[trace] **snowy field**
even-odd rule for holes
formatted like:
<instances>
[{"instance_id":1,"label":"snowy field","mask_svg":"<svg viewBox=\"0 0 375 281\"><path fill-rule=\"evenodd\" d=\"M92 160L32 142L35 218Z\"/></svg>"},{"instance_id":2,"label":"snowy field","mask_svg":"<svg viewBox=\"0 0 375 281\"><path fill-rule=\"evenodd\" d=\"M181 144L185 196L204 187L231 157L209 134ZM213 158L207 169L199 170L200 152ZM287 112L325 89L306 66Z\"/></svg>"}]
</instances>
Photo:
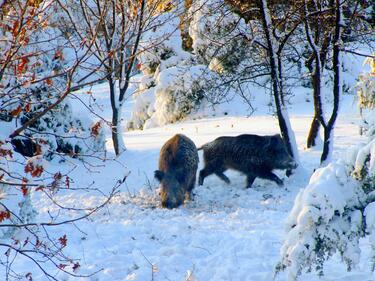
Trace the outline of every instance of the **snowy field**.
<instances>
[{"instance_id":1,"label":"snowy field","mask_svg":"<svg viewBox=\"0 0 375 281\"><path fill-rule=\"evenodd\" d=\"M157 169L158 153L164 142L178 132L188 136L199 146L222 135L236 135L244 133L265 134L278 133L277 120L265 111L257 111L253 116L246 116L246 107L240 100L222 106L228 115L188 121L142 131L123 132L127 151L116 160L98 161L90 160L93 165L89 170L77 160L61 163L56 160L49 164L49 171L75 168L71 174L76 186L92 185L107 193L117 181L130 172L119 196L104 210L78 225L79 229L73 225L54 230L67 233L68 239L67 254L80 258L80 274L100 271L91 277L78 279L96 281L125 280L156 281L166 280L177 281L286 281L286 274L282 273L274 279L274 269L280 258L279 252L283 241L285 219L291 209L297 192L306 186L313 170L319 166L320 149L306 150L305 144L311 118L312 103L301 97L294 100L290 113L292 126L296 135L302 166L294 176L286 178L283 171L275 172L284 179L284 187L280 188L275 183L257 178L251 189L245 189L245 176L233 171L226 172L231 181L229 186L214 175L207 178L203 186L195 186L195 199L184 206L171 210L161 208L157 192L157 182L153 178L153 171ZM348 274L337 255L326 264L325 276L320 278L314 273L302 275L301 281L366 281L375 280L371 272L371 262L369 254L369 242L365 239L361 243L364 254L358 268ZM345 96L335 131L334 157L345 154L350 146L359 142L361 138L358 134L358 117L353 96ZM61 191L58 198L65 204L72 206L89 206L100 201L100 196L88 196L84 193L65 194ZM99 85L93 91L102 116L108 118L110 113L105 86ZM36 194L33 199L41 217L45 217L54 212L49 200ZM31 263L20 260L16 267L25 272L33 271L34 280L45 280ZM128 101L124 109L125 119L129 117L132 102ZM56 277L60 280L77 280L59 272ZM110 137L107 133L108 156L113 157ZM88 114L84 107L75 107L76 113L83 115ZM257 104L257 108L267 108L266 100ZM199 169L203 168L201 153ZM83 94L77 94L82 98L88 97Z\"/></svg>"}]
</instances>

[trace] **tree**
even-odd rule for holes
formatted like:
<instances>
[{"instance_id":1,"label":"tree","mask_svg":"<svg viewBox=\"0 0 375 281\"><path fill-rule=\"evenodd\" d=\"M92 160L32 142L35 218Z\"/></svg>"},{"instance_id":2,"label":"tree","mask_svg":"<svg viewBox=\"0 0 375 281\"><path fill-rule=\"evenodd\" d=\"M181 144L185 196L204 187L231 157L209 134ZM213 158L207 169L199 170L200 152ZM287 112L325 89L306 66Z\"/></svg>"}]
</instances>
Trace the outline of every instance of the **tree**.
<instances>
[{"instance_id":1,"label":"tree","mask_svg":"<svg viewBox=\"0 0 375 281\"><path fill-rule=\"evenodd\" d=\"M116 155L119 155L125 148L121 132L121 111L126 97L126 93L129 87L131 78L135 71L136 58L139 53L139 42L144 31L152 27L150 20L153 14L161 1L125 1L113 0L109 1L97 0L76 2L68 0L66 1L59 1L60 5L65 12L66 18L65 28L73 27L74 40L78 40L82 43L82 47L92 54L93 57L86 66L88 74L82 78L88 83L92 80L108 81L110 99L112 110L112 120L111 125L113 145ZM118 91L116 91L116 81L118 81ZM98 26L98 37L95 30ZM90 45L91 40L95 43Z\"/></svg>"},{"instance_id":2,"label":"tree","mask_svg":"<svg viewBox=\"0 0 375 281\"><path fill-rule=\"evenodd\" d=\"M297 162L299 161L298 152L294 134L291 127L285 102L285 90L283 82L284 76L282 58L283 51L286 44L300 23L300 21L294 22L291 24L282 24L286 27L283 31L285 35L280 37L278 34L278 28L275 24L275 21L272 17L271 11L269 8L269 3L265 0L261 0L251 3L247 1L237 0L226 0L241 17L248 21L253 18L259 20L263 28L265 42L260 44L267 52L269 67L269 75L271 79L272 92L274 100L281 134L287 147L289 153ZM293 12L285 14L287 18L294 14ZM276 13L273 17L277 18Z\"/></svg>"},{"instance_id":3,"label":"tree","mask_svg":"<svg viewBox=\"0 0 375 281\"><path fill-rule=\"evenodd\" d=\"M340 254L342 261L346 264L348 272L360 262L361 253L359 242L362 237L368 236L371 247L371 255L375 258L375 199L374 195L375 185L375 163L374 159L375 139L375 122L368 131L368 138L366 143L357 145L348 149L350 156L330 163L322 168L317 169L311 177L308 185L299 192L287 220L287 233L281 251L281 260L277 267L277 273L281 270L288 270L289 280L296 280L304 272L313 270L322 275L324 271L324 263L336 253ZM366 86L360 82L358 86L361 93L371 91L372 87L369 82ZM361 77L366 77L368 73L363 73ZM375 263L372 263L372 271L375 267ZM371 102L371 97L362 101L367 100Z\"/></svg>"},{"instance_id":4,"label":"tree","mask_svg":"<svg viewBox=\"0 0 375 281\"><path fill-rule=\"evenodd\" d=\"M334 76L333 87L333 108L331 116L326 124L322 119L320 121L324 128L324 140L323 151L321 157L321 163L332 160L330 158L332 153L333 139L333 131L334 127L338 114L340 97L342 91L341 76L342 64L341 66L340 54L342 47L341 34L343 25L342 12L342 5L341 0L335 0L332 6L335 12L335 25L333 38L332 42L333 46L333 55L332 64Z\"/></svg>"},{"instance_id":5,"label":"tree","mask_svg":"<svg viewBox=\"0 0 375 281\"><path fill-rule=\"evenodd\" d=\"M47 160L56 155L64 162L68 157L80 157L83 163L84 145L90 142L102 147L105 143L100 139L101 123L96 123L91 128L73 116L68 99L71 92L86 85L82 80L77 79L77 71L90 57L90 53L82 50L79 42L67 42L63 33L56 27L59 17L57 1L45 1L17 0L17 1L0 1L0 125L2 129L0 133L0 233L1 241L0 246L5 254L1 256L0 264L4 267L7 279L23 279L32 280L35 272L39 271L50 280L57 280L56 271L73 276L90 276L76 272L80 266L79 261L72 257L66 255L65 251L69 245L69 235L66 231L70 226L83 220L94 214L109 203L125 179L116 182L112 190L107 195L92 187L75 187L69 171L64 172L45 166ZM75 208L60 201L57 194L62 192L73 193L80 189L92 194L99 193L103 199L98 205L87 208ZM62 215L51 214L50 218L41 218L31 199L40 195L45 197ZM13 265L24 258L34 266L27 272L16 272ZM92 158L102 158L93 153L94 147L89 147ZM87 44L91 49L95 36Z\"/></svg>"},{"instance_id":6,"label":"tree","mask_svg":"<svg viewBox=\"0 0 375 281\"><path fill-rule=\"evenodd\" d=\"M284 100L284 92L282 78L283 80L283 73L281 59L282 50L286 40L291 36L291 32L286 36L280 45L275 46L276 38L272 38L273 28L270 11L266 0L261 0L260 5L261 19L266 39L266 43L268 51L270 67L270 77L271 75L273 93L280 130L289 152L292 157L297 161L299 161L297 147L293 131L292 131L287 111Z\"/></svg>"},{"instance_id":7,"label":"tree","mask_svg":"<svg viewBox=\"0 0 375 281\"><path fill-rule=\"evenodd\" d=\"M56 2L32 1L21 1L4 2L1 7L2 22L0 31L4 40L1 40L1 53L0 68L0 97L2 104L1 111L3 120L10 122L14 119L20 120L18 127L8 136L13 139L35 124L39 120L53 110L59 107L64 107L64 101L70 93L85 85L75 80L75 75L78 68L90 55L86 52L78 52L79 46L71 45L69 51L76 55L72 60L65 60L64 55L67 47L64 43L63 35L55 27L55 17ZM46 48L46 42L51 42Z\"/></svg>"},{"instance_id":8,"label":"tree","mask_svg":"<svg viewBox=\"0 0 375 281\"><path fill-rule=\"evenodd\" d=\"M325 124L323 108L322 94L321 93L323 71L326 63L329 49L331 44L332 36L332 23L331 25L332 19L329 7L325 6L323 2L314 2L309 5L307 1L303 1L303 14L306 38L312 52L309 58L307 59L306 64L311 74L311 78L313 89L314 110L314 114L307 139L307 147L309 148L316 145L316 139L318 136L321 123ZM326 27L324 31L319 28L324 25Z\"/></svg>"},{"instance_id":9,"label":"tree","mask_svg":"<svg viewBox=\"0 0 375 281\"><path fill-rule=\"evenodd\" d=\"M345 51L344 45L350 46L352 42L356 41L360 37L363 44L367 44L371 38L368 34L368 28L371 28L371 20L364 16L369 5L366 1L362 3L349 1L338 4L334 1L325 2L315 1L304 1L303 6L303 16L305 28L305 35L311 51L311 56L307 59L306 64L309 69L313 87L314 109L314 115L307 140L307 147L311 147L315 145L315 140L318 135L320 126L322 126L324 131L324 144L321 159L322 165L328 161L332 152L332 137L334 126L338 113L341 93L344 85L339 82L341 69L340 52ZM333 88L332 92L333 100L333 108L329 120L326 120L326 113L323 109L323 102L321 93L322 85L323 72L328 70L333 72ZM323 24L325 28L323 32L320 28Z\"/></svg>"},{"instance_id":10,"label":"tree","mask_svg":"<svg viewBox=\"0 0 375 281\"><path fill-rule=\"evenodd\" d=\"M361 135L365 133L371 135L375 135L375 132L372 130L375 130L375 118L372 113L375 108L375 55L371 58L367 58L365 62L371 67L371 71L366 73L366 72L359 75L359 80L356 86L357 92L358 101L358 105L362 121L360 125L360 133Z\"/></svg>"}]
</instances>

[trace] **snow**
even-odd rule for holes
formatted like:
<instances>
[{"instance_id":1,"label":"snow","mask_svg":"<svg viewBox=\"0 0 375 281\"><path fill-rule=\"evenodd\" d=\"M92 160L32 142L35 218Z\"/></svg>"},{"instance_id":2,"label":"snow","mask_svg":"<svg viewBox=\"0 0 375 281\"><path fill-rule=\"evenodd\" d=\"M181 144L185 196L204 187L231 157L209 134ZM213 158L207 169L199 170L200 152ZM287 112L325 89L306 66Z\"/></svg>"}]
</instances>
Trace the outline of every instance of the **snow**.
<instances>
[{"instance_id":1,"label":"snow","mask_svg":"<svg viewBox=\"0 0 375 281\"><path fill-rule=\"evenodd\" d=\"M350 94L360 69L349 54L339 58L348 65L340 75L340 84L346 91L340 92L340 114L331 137L332 161L318 169L322 146L306 149L305 145L312 118L311 89L295 86L281 113L285 118L299 167L291 177L287 178L284 171L274 171L286 184L281 188L273 182L257 178L251 189L245 189L245 176L235 171L225 171L232 183L226 184L215 175L207 177L204 186L195 186L195 199L178 208L171 210L161 208L157 182L153 177L158 161L160 147L174 134L182 133L190 137L198 147L220 136L233 136L245 133L271 135L279 133L279 127L273 111L273 102L268 90L251 85L245 88L251 95L253 115L244 101L231 92L214 107L206 99L211 87L205 74L214 81L223 82L218 74L246 68L248 55L227 56L241 49L250 36L249 26L216 0L199 0L192 3L190 33L194 41L192 54L183 50L179 28L180 20L173 10L151 19L140 42L141 53L138 57L140 74L132 78L126 97L135 97L115 105L120 111L118 124L112 124L121 132L119 141L121 154L115 157L109 122L111 115L108 84L101 84L78 91L63 102L72 106L67 108L82 126L70 126L74 144L84 143L84 138L74 138L85 133L93 135L88 129L92 121L100 123L98 134L91 148L100 151L105 142L107 153L78 159L58 155L48 161L39 155L27 159L16 153L0 158L0 181L22 180L32 184L28 187L0 184L0 214L6 212L5 206L18 212L0 223L0 247L14 238L22 242L33 238L28 232L4 225L10 223L63 221L85 213L102 202L116 184L126 178L118 193L108 205L87 219L71 224L50 227L46 225L47 235L40 226L41 237L67 237L66 254L80 263L77 273L89 277L74 278L50 265L41 262L55 278L65 281L77 280L86 281L128 280L152 281L171 280L199 281L208 280L282 281L293 280L301 273L299 280L352 281L374 280L373 265L375 258L375 202L368 204L362 214L365 203L375 198L375 190L366 195L353 177L366 169L367 176L375 173L375 140L358 134L358 125L361 120ZM49 280L30 260L13 252L12 269L26 279L28 272L32 273L33 280ZM312 251L320 246L316 240L324 238L332 256L322 268L314 268L313 261L328 258ZM356 89L369 99L373 93L374 77L369 74L361 77ZM197 101L195 85L206 90L198 106L190 108L180 117L185 101L180 99L188 95L190 103ZM15 124L0 122L0 140L7 139ZM41 186L46 187L50 179L54 179L58 171L64 175L51 190L44 192L37 191ZM6 276L8 254L0 251L0 276ZM267 27L272 24L266 0L262 0ZM34 171L45 170L46 180L30 174ZM16 175L16 179L1 175L4 167ZM208 30L218 19L223 30ZM12 149L11 145L0 142L0 150L6 151ZM229 69L225 56L231 59L229 66L239 58L239 63ZM276 274L280 261L288 270ZM323 105L330 107L332 96L328 94ZM302 264L312 268L312 272L303 273ZM65 180L70 184L67 188L57 188ZM323 92L330 93L332 86L328 83ZM83 76L88 72L79 68L77 75ZM125 120L129 123L133 131L126 131ZM365 223L368 233L359 233ZM199 169L204 166L201 151ZM351 267L352 272L347 272L345 264ZM271 50L279 44L274 40ZM366 237L358 240L358 233ZM64 134L61 127L55 131ZM44 151L48 149L47 145L40 148ZM87 58L88 65L94 59ZM69 265L68 272L74 269Z\"/></svg>"},{"instance_id":2,"label":"snow","mask_svg":"<svg viewBox=\"0 0 375 281\"><path fill-rule=\"evenodd\" d=\"M366 208L365 213L366 219L366 223L369 228L370 229L374 229L375 225L375 203L370 203Z\"/></svg>"},{"instance_id":3,"label":"snow","mask_svg":"<svg viewBox=\"0 0 375 281\"><path fill-rule=\"evenodd\" d=\"M100 161L90 160L94 166L90 172L80 161L75 159L63 164L56 159L45 168L49 171L74 169L70 176L74 181L74 186L85 187L92 183L103 192L108 192L117 180L130 173L120 193L106 209L79 224L79 231L72 225L51 229L52 233L66 233L68 237L67 253L73 257L78 257L81 265L79 273L83 274L103 270L91 277L81 279L93 281L120 280L232 280L266 281L272 280L284 237L285 222L295 200L304 200L299 189L306 186L313 169L319 166L320 150L305 150L305 140L311 119L310 111L311 103L302 102L290 114L292 127L296 135L302 168L290 178L285 178L283 171L276 171L285 181L285 188L280 188L272 182L256 179L252 189L245 189L245 177L234 171L226 172L232 183L228 186L215 176L208 177L203 186L196 186L194 200L177 209L171 210L161 209L157 192L157 182L153 178L153 171L157 168L158 154L163 143L176 133L184 133L192 139L198 147L222 135L237 135L243 133L274 134L279 132L277 120L261 110L248 118L244 110L236 115L197 119L150 129L124 132L123 136L127 150L115 160ZM343 189L346 183L342 168L331 168L331 172L317 169L316 174L327 180L326 185L320 184L316 175L311 180L309 185L323 192L333 203L323 210L327 214L333 214L335 210L342 211L342 200L352 197L350 190ZM349 145L361 141L355 121L359 121L352 106L352 96L346 96L344 100L346 111L341 113L336 127L334 157L344 153ZM338 281L351 280L355 281L370 280L373 276L371 272L370 255L367 250L367 255L351 273L346 272L338 257L327 263L323 280ZM66 206L90 207L101 200L101 194L88 196L84 193L60 191L55 197ZM92 88L92 97L83 91L76 95L84 100L95 99L95 106L102 110L101 115L110 119L110 109L106 85L98 85ZM49 199L37 193L32 193L31 198L37 208L39 219L55 214L58 210L51 205ZM25 273L32 271L35 280L45 280L37 269L27 261L19 258L13 266ZM230 104L223 104L221 108L244 108L241 100L232 100ZM129 119L133 100L124 103L123 118ZM88 110L74 102L73 112L89 116ZM113 154L110 137L110 132L107 127L106 134L109 159ZM320 280L314 273L302 275L301 280L308 281ZM369 240L359 242L364 253L369 246ZM76 280L59 272L58 280ZM282 273L274 280L285 281L288 274ZM307 210L302 210L298 219L303 221ZM257 104L258 109L263 107L261 98ZM310 198L308 202L313 203L318 198ZM204 165L201 160L199 170Z\"/></svg>"},{"instance_id":4,"label":"snow","mask_svg":"<svg viewBox=\"0 0 375 281\"><path fill-rule=\"evenodd\" d=\"M125 131L124 125L120 128L127 150L115 159L110 131L107 124L101 133L105 134L108 160L88 159L89 166L76 158L63 162L57 157L42 167L52 175L57 171L65 172L70 171L71 187L83 188L89 186L99 191L89 195L84 191L59 190L53 198L66 206L89 208L103 201L102 193L108 193L118 180L128 176L118 195L107 207L88 219L77 223L49 229L51 235L60 236L66 232L68 239L66 253L71 257L78 258L81 266L78 274L98 273L90 277L77 279L84 281L131 280L178 280L201 281L209 280L286 281L289 273L281 273L274 278L276 266L280 259L280 248L290 251L291 255L298 255L305 243L313 244L313 236L308 237L291 250L282 244L299 242L300 230L305 231L317 218L339 220L340 229L353 231L361 219L356 212L351 216L352 226L337 217L336 212L343 214L347 201L352 206L358 205L360 195L356 194L343 163L338 162L314 171L319 165L321 147L306 150L305 143L312 116L312 103L307 101L309 89L298 88L288 107L288 112L291 122L289 128L294 131L301 165L294 175L287 179L282 171L275 172L284 179L285 188L280 188L274 183L266 180L256 179L251 189L245 189L245 177L236 171L226 171L232 183L227 185L214 175L206 178L204 185L194 188L195 199L180 208L169 210L160 208L157 183L152 174L157 167L159 150L166 140L178 132L190 137L198 147L220 136L248 133L270 135L279 133L278 120L269 113L270 97L261 89L250 87L257 94L252 102L256 111L250 116L242 99L234 98L203 116L192 115L184 121L159 127L151 126L144 130ZM302 274L300 281L353 281L374 280L370 265L374 258L369 246L375 241L375 207L371 203L365 211L367 224L372 231L369 238L360 240L358 245L348 245L347 252L356 260L358 266L348 273L337 254L324 267L324 277L318 277L315 272ZM354 165L357 153L361 148L366 154L371 147L359 145L356 150L348 150L349 146L363 142L364 138L358 135L358 123L360 119L353 104L353 96L344 95L340 114L335 126L333 160L347 154L350 162ZM92 94L88 95L86 88L71 96L73 114L97 121L101 119L112 120L107 84L100 84L89 89ZM51 217L70 218L71 213L61 213L46 195L32 191L27 197L19 199L23 216L32 215L28 220L49 221ZM143 75L139 90L143 92L135 100L126 100L122 109L122 120L130 120L134 107L143 107L148 110L138 110L142 125L154 113L156 98L149 85L154 77ZM31 262L20 257L12 263L15 270L22 273L32 272L34 280L47 280ZM178 63L172 59L166 62L156 77L160 80L160 85L169 86L172 82L170 75L176 74L174 67ZM59 280L78 280L54 269L49 268ZM12 198L12 193L1 188L0 197L3 203ZM10 163L10 168L31 179L16 163ZM6 138L13 128L1 127L0 138ZM137 76L132 82L130 93L139 85ZM285 236L285 223L288 230L292 229L291 235ZM0 276L5 276L4 267L0 267ZM191 67L199 74L199 65ZM360 157L357 163L363 165L364 159ZM37 163L42 160L34 158L29 161ZM203 166L201 153L199 169ZM1 240L7 235L1 231ZM16 154L17 160L25 160ZM94 115L90 110L94 110L99 115ZM156 54L144 53L152 57ZM297 224L302 228L291 227ZM362 253L359 259L358 248ZM165 44L174 42L166 40Z\"/></svg>"}]
</instances>

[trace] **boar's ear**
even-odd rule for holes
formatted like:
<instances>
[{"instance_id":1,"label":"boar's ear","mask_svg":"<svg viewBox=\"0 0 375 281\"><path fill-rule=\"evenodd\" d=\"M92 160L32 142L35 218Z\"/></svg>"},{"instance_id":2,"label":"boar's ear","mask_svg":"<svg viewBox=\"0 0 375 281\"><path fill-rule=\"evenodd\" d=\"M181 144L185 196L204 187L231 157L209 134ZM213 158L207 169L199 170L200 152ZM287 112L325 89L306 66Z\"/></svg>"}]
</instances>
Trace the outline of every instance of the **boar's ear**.
<instances>
[{"instance_id":1,"label":"boar's ear","mask_svg":"<svg viewBox=\"0 0 375 281\"><path fill-rule=\"evenodd\" d=\"M155 170L154 173L154 177L160 182L161 182L164 176L165 175L163 171L157 170Z\"/></svg>"}]
</instances>

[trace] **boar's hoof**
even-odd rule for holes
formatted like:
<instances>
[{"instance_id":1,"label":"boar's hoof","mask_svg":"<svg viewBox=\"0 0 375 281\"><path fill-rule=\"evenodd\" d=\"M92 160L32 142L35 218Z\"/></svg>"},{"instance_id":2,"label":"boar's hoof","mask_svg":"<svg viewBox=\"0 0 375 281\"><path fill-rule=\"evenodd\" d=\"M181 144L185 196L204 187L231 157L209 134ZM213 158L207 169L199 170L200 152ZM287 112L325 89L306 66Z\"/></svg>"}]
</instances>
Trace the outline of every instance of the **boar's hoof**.
<instances>
[{"instance_id":1,"label":"boar's hoof","mask_svg":"<svg viewBox=\"0 0 375 281\"><path fill-rule=\"evenodd\" d=\"M279 187L283 187L284 185L283 181L279 179L278 178L277 182L276 182Z\"/></svg>"},{"instance_id":2,"label":"boar's hoof","mask_svg":"<svg viewBox=\"0 0 375 281\"><path fill-rule=\"evenodd\" d=\"M286 176L289 177L294 174L293 173L294 171L292 169L288 169L286 172Z\"/></svg>"}]
</instances>

